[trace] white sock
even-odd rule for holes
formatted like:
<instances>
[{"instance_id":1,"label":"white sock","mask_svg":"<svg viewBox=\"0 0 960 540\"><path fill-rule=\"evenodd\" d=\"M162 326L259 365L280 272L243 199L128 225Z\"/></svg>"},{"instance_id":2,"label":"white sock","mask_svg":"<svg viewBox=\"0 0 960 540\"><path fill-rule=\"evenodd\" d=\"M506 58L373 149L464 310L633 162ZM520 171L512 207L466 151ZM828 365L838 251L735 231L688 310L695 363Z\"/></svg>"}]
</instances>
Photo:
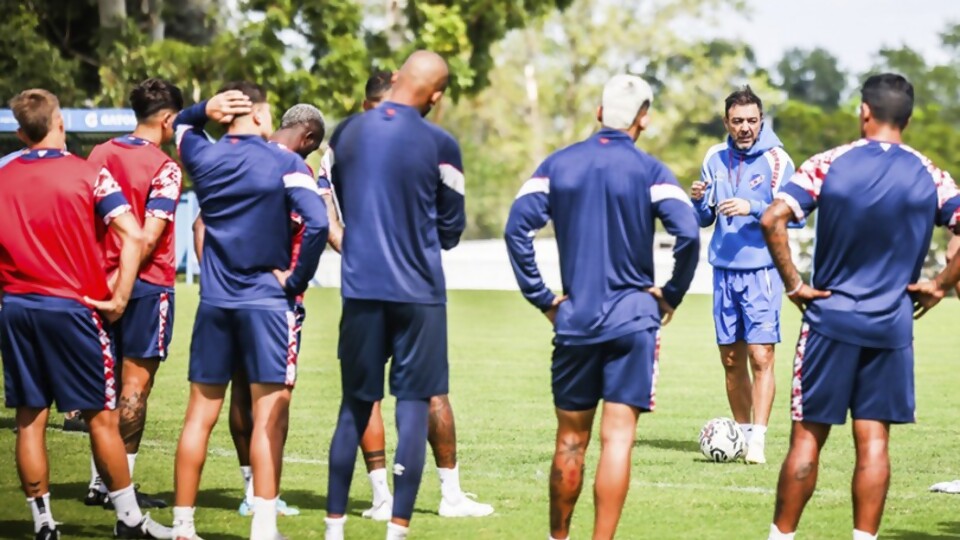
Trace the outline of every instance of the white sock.
<instances>
[{"instance_id":1,"label":"white sock","mask_svg":"<svg viewBox=\"0 0 960 540\"><path fill-rule=\"evenodd\" d=\"M756 440L761 443L765 443L765 435L767 431L767 426L758 424L753 424L751 432L751 440Z\"/></svg>"},{"instance_id":2,"label":"white sock","mask_svg":"<svg viewBox=\"0 0 960 540\"><path fill-rule=\"evenodd\" d=\"M437 468L440 481L442 497L453 504L459 502L463 495L460 485L459 472L459 463L454 468L450 469L444 468Z\"/></svg>"},{"instance_id":3,"label":"white sock","mask_svg":"<svg viewBox=\"0 0 960 540\"><path fill-rule=\"evenodd\" d=\"M739 424L739 426L744 435L746 444L749 444L752 436L754 425L747 423L742 423L744 424Z\"/></svg>"},{"instance_id":4,"label":"white sock","mask_svg":"<svg viewBox=\"0 0 960 540\"><path fill-rule=\"evenodd\" d=\"M855 529L853 532L853 540L877 540L878 536L859 530Z\"/></svg>"},{"instance_id":5,"label":"white sock","mask_svg":"<svg viewBox=\"0 0 960 540\"><path fill-rule=\"evenodd\" d=\"M783 533L779 530L775 524L771 524L770 528L770 532L768 540L794 540L795 533Z\"/></svg>"},{"instance_id":6,"label":"white sock","mask_svg":"<svg viewBox=\"0 0 960 540\"><path fill-rule=\"evenodd\" d=\"M553 535L548 535L549 539L550 540L569 540L569 535L567 538L563 539L558 539L551 536Z\"/></svg>"},{"instance_id":7,"label":"white sock","mask_svg":"<svg viewBox=\"0 0 960 540\"><path fill-rule=\"evenodd\" d=\"M373 506L375 507L386 501L392 500L392 496L390 490L387 479L387 472L385 467L380 469L376 469L368 473L368 477L370 482L373 494Z\"/></svg>"},{"instance_id":8,"label":"white sock","mask_svg":"<svg viewBox=\"0 0 960 540\"><path fill-rule=\"evenodd\" d=\"M122 521L128 526L133 527L139 524L143 520L143 516L137 502L134 487L131 483L125 488L109 493L110 498L114 505L118 521Z\"/></svg>"},{"instance_id":9,"label":"white sock","mask_svg":"<svg viewBox=\"0 0 960 540\"><path fill-rule=\"evenodd\" d=\"M133 454L127 453L127 459L129 471L131 478L133 478L134 468L135 468L135 464L137 457L138 453L131 453Z\"/></svg>"},{"instance_id":10,"label":"white sock","mask_svg":"<svg viewBox=\"0 0 960 540\"><path fill-rule=\"evenodd\" d=\"M273 540L277 534L277 497L270 499L266 499L258 497L253 497L253 518L251 526L251 540Z\"/></svg>"},{"instance_id":11,"label":"white sock","mask_svg":"<svg viewBox=\"0 0 960 540\"><path fill-rule=\"evenodd\" d=\"M386 540L406 540L410 528L396 524L392 522L388 522L387 527Z\"/></svg>"},{"instance_id":12,"label":"white sock","mask_svg":"<svg viewBox=\"0 0 960 540\"><path fill-rule=\"evenodd\" d=\"M248 504L252 504L253 495L252 482L252 470L251 466L240 466L240 471L243 478L244 486L244 499Z\"/></svg>"},{"instance_id":13,"label":"white sock","mask_svg":"<svg viewBox=\"0 0 960 540\"><path fill-rule=\"evenodd\" d=\"M194 536L196 532L194 519L195 507L181 507L175 506L173 509L173 527L175 531L175 536L190 538Z\"/></svg>"},{"instance_id":14,"label":"white sock","mask_svg":"<svg viewBox=\"0 0 960 540\"><path fill-rule=\"evenodd\" d=\"M347 520L346 515L339 518L333 518L325 517L324 521L326 525L325 540L343 540L344 536L344 527Z\"/></svg>"},{"instance_id":15,"label":"white sock","mask_svg":"<svg viewBox=\"0 0 960 540\"><path fill-rule=\"evenodd\" d=\"M107 493L108 489L107 487L100 477L97 469L95 461L92 454L90 459L91 469L91 480L89 486L91 488L96 488L101 493Z\"/></svg>"},{"instance_id":16,"label":"white sock","mask_svg":"<svg viewBox=\"0 0 960 540\"><path fill-rule=\"evenodd\" d=\"M39 532L41 528L45 525L51 529L55 529L56 525L52 515L50 503L50 492L43 494L40 498L26 498L32 514L34 523L34 529L35 533Z\"/></svg>"}]
</instances>

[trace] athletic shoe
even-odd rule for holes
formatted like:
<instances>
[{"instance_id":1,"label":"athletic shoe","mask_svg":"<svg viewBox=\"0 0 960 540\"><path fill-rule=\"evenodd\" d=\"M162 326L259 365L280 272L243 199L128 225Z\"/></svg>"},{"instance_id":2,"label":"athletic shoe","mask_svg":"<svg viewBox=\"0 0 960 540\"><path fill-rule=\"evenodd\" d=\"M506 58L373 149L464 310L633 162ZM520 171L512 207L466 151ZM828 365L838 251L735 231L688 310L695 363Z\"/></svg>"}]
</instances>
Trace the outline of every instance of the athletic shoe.
<instances>
[{"instance_id":1,"label":"athletic shoe","mask_svg":"<svg viewBox=\"0 0 960 540\"><path fill-rule=\"evenodd\" d=\"M371 519L375 521L389 521L392 516L392 509L393 499L391 498L382 501L378 504L362 512L361 516L364 518Z\"/></svg>"},{"instance_id":2,"label":"athletic shoe","mask_svg":"<svg viewBox=\"0 0 960 540\"><path fill-rule=\"evenodd\" d=\"M87 506L99 506L103 507L107 504L109 497L107 493L104 493L99 490L99 482L96 485L90 486L84 500L84 504Z\"/></svg>"},{"instance_id":3,"label":"athletic shoe","mask_svg":"<svg viewBox=\"0 0 960 540\"><path fill-rule=\"evenodd\" d=\"M142 509L160 509L167 508L168 505L166 501L141 492L139 489L139 485L134 485L135 493L138 506ZM113 510L114 506L108 495L104 494L105 499L103 503L103 507L109 510Z\"/></svg>"},{"instance_id":4,"label":"athletic shoe","mask_svg":"<svg viewBox=\"0 0 960 540\"><path fill-rule=\"evenodd\" d=\"M60 540L60 532L57 528L52 529L45 524L35 536L35 540Z\"/></svg>"},{"instance_id":5,"label":"athletic shoe","mask_svg":"<svg viewBox=\"0 0 960 540\"><path fill-rule=\"evenodd\" d=\"M77 415L68 415L64 417L64 421L62 429L65 432L78 432L89 433L89 427L80 415L76 414Z\"/></svg>"},{"instance_id":6,"label":"athletic shoe","mask_svg":"<svg viewBox=\"0 0 960 540\"><path fill-rule=\"evenodd\" d=\"M277 500L277 515L286 517L299 515L301 513L299 508L294 506L289 506L286 502L281 499ZM253 506L244 499L241 503L238 511L241 516L245 517L249 517L253 515Z\"/></svg>"},{"instance_id":7,"label":"athletic shoe","mask_svg":"<svg viewBox=\"0 0 960 540\"><path fill-rule=\"evenodd\" d=\"M766 464L765 453L764 455L765 445L764 441L755 439L749 446L745 458L745 462L748 464Z\"/></svg>"},{"instance_id":8,"label":"athletic shoe","mask_svg":"<svg viewBox=\"0 0 960 540\"><path fill-rule=\"evenodd\" d=\"M149 514L146 514L141 522L137 525L133 527L128 526L122 521L117 521L114 530L114 538L123 539L169 539L173 538L173 533L172 529L161 525L150 518Z\"/></svg>"},{"instance_id":9,"label":"athletic shoe","mask_svg":"<svg viewBox=\"0 0 960 540\"><path fill-rule=\"evenodd\" d=\"M470 493L462 493L460 500L455 503L450 501L445 497L442 496L438 512L441 517L482 517L490 515L494 512L494 508L490 504L481 503L476 501L477 495Z\"/></svg>"},{"instance_id":10,"label":"athletic shoe","mask_svg":"<svg viewBox=\"0 0 960 540\"><path fill-rule=\"evenodd\" d=\"M935 484L928 489L932 492L937 492L951 494L956 494L960 493L960 480L956 480L949 482L942 482Z\"/></svg>"}]
</instances>

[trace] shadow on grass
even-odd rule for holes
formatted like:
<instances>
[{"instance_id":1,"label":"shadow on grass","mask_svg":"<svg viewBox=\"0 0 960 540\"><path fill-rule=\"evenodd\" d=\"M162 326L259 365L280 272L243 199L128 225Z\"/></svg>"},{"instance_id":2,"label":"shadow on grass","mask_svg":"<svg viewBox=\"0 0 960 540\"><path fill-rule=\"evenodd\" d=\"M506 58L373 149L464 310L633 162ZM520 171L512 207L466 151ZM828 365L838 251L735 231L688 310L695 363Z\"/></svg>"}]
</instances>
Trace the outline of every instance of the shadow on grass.
<instances>
[{"instance_id":1,"label":"shadow on grass","mask_svg":"<svg viewBox=\"0 0 960 540\"><path fill-rule=\"evenodd\" d=\"M897 540L930 540L953 539L960 539L960 521L951 521L949 522L942 522L937 525L938 530L933 532L924 532L901 530L881 530L882 537L886 539Z\"/></svg>"},{"instance_id":2,"label":"shadow on grass","mask_svg":"<svg viewBox=\"0 0 960 540\"><path fill-rule=\"evenodd\" d=\"M108 519L103 524L93 525L82 525L66 523L57 526L64 538L111 538L113 534L113 521ZM22 520L0 520L0 537L12 539L33 539L35 535L33 528L33 522L27 512Z\"/></svg>"},{"instance_id":3,"label":"shadow on grass","mask_svg":"<svg viewBox=\"0 0 960 540\"><path fill-rule=\"evenodd\" d=\"M695 440L681 440L655 439L638 439L634 441L634 448L644 447L648 447L671 450L700 453L700 448L699 443Z\"/></svg>"}]
</instances>

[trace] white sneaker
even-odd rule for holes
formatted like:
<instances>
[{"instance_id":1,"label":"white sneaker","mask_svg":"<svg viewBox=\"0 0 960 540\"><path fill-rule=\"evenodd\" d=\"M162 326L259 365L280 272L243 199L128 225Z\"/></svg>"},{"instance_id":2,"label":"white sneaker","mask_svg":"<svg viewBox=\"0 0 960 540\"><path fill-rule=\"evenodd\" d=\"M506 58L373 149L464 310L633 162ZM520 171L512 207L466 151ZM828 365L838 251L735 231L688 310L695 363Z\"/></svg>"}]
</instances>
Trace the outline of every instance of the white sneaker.
<instances>
[{"instance_id":1,"label":"white sneaker","mask_svg":"<svg viewBox=\"0 0 960 540\"><path fill-rule=\"evenodd\" d=\"M765 449L765 442L762 440L753 440L749 446L745 458L745 462L748 464L766 464L766 460L764 451Z\"/></svg>"},{"instance_id":2,"label":"white sneaker","mask_svg":"<svg viewBox=\"0 0 960 540\"><path fill-rule=\"evenodd\" d=\"M449 501L447 497L442 497L438 512L441 517L482 517L490 515L494 512L494 508L490 504L481 503L476 501L477 495L469 493L463 493L459 501L453 502Z\"/></svg>"},{"instance_id":3,"label":"white sneaker","mask_svg":"<svg viewBox=\"0 0 960 540\"><path fill-rule=\"evenodd\" d=\"M325 518L324 520L326 525L324 539L327 540L344 540L344 531L346 520L346 516L334 519L330 518Z\"/></svg>"},{"instance_id":4,"label":"white sneaker","mask_svg":"<svg viewBox=\"0 0 960 540\"><path fill-rule=\"evenodd\" d=\"M928 489L932 492L936 492L952 494L960 494L960 480L955 480L951 482L942 482L935 484Z\"/></svg>"},{"instance_id":5,"label":"white sneaker","mask_svg":"<svg viewBox=\"0 0 960 540\"><path fill-rule=\"evenodd\" d=\"M389 521L392 516L392 512L393 498L382 500L379 504L378 504L362 512L361 516L364 518L371 519L375 521Z\"/></svg>"}]
</instances>

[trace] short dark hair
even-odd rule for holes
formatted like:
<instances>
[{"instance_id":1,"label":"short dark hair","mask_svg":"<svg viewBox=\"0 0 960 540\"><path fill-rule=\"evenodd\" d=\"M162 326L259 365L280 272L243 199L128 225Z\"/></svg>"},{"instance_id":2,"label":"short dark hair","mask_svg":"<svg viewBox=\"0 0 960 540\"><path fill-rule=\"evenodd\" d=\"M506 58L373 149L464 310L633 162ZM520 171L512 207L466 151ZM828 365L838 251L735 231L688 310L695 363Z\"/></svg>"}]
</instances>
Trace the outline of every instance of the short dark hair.
<instances>
[{"instance_id":1,"label":"short dark hair","mask_svg":"<svg viewBox=\"0 0 960 540\"><path fill-rule=\"evenodd\" d=\"M220 93L231 90L238 90L248 97L253 104L267 103L267 94L265 89L260 85L256 83L248 81L234 81L224 84L216 93Z\"/></svg>"},{"instance_id":2,"label":"short dark hair","mask_svg":"<svg viewBox=\"0 0 960 540\"><path fill-rule=\"evenodd\" d=\"M862 102L869 106L872 116L879 122L897 126L901 130L905 128L912 114L914 101L914 89L912 84L902 75L891 73L870 76L864 83L861 90Z\"/></svg>"},{"instance_id":3,"label":"short dark hair","mask_svg":"<svg viewBox=\"0 0 960 540\"><path fill-rule=\"evenodd\" d=\"M378 70L373 72L367 81L365 87L365 98L372 101L381 98L392 86L392 80L393 72L385 70Z\"/></svg>"},{"instance_id":4,"label":"short dark hair","mask_svg":"<svg viewBox=\"0 0 960 540\"><path fill-rule=\"evenodd\" d=\"M23 134L31 143L38 143L46 137L52 126L53 114L59 106L59 101L54 94L44 89L35 88L24 90L10 100L9 104Z\"/></svg>"},{"instance_id":5,"label":"short dark hair","mask_svg":"<svg viewBox=\"0 0 960 540\"><path fill-rule=\"evenodd\" d=\"M133 88L130 93L129 98L130 104L138 121L144 121L160 111L168 109L178 113L182 109L184 102L181 90L176 86L165 80L157 78L148 78Z\"/></svg>"},{"instance_id":6,"label":"short dark hair","mask_svg":"<svg viewBox=\"0 0 960 540\"><path fill-rule=\"evenodd\" d=\"M728 116L730 109L735 106L740 106L754 104L756 104L762 116L763 110L762 101L759 96L757 96L749 85L744 85L729 95L725 101L725 116Z\"/></svg>"}]
</instances>

